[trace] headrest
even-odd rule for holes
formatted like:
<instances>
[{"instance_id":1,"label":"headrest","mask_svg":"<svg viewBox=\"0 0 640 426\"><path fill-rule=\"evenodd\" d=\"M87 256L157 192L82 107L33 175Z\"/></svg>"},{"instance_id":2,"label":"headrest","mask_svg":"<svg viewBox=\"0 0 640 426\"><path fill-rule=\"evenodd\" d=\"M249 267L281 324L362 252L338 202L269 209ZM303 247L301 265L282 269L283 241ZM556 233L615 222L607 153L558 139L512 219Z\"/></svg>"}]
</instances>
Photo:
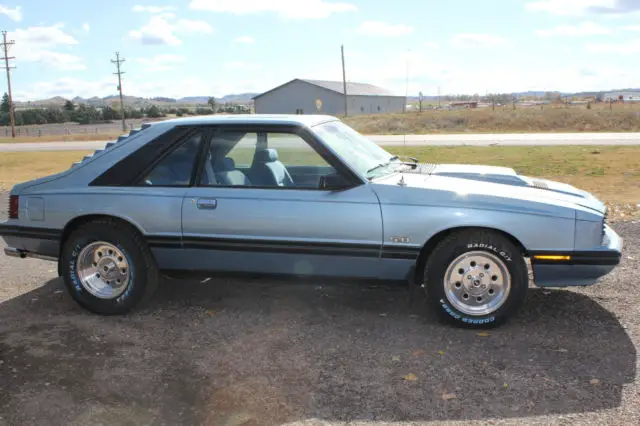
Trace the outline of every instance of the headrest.
<instances>
[{"instance_id":1,"label":"headrest","mask_svg":"<svg viewBox=\"0 0 640 426\"><path fill-rule=\"evenodd\" d=\"M278 161L278 155L277 150L273 149L265 149L258 152L257 151L256 157L256 161L263 163L273 162Z\"/></svg>"},{"instance_id":2,"label":"headrest","mask_svg":"<svg viewBox=\"0 0 640 426\"><path fill-rule=\"evenodd\" d=\"M233 159L228 157L224 157L226 158L219 159L215 162L214 166L214 170L218 173L219 172L224 172L231 171L235 169L235 163Z\"/></svg>"}]
</instances>

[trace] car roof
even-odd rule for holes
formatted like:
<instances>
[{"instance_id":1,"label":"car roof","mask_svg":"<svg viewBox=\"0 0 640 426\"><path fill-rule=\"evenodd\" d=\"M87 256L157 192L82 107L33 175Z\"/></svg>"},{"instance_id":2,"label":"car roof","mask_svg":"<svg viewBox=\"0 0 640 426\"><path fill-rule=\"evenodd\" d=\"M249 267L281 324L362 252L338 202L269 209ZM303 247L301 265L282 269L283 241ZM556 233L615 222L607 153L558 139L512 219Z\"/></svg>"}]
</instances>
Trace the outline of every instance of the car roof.
<instances>
[{"instance_id":1,"label":"car roof","mask_svg":"<svg viewBox=\"0 0 640 426\"><path fill-rule=\"evenodd\" d=\"M326 115L315 115L275 114L271 115L265 114L235 114L231 115L216 115L192 117L186 117L166 120L149 124L155 125L157 124L176 125L199 125L234 124L265 124L302 125L310 127L323 122L339 120L337 117Z\"/></svg>"}]
</instances>

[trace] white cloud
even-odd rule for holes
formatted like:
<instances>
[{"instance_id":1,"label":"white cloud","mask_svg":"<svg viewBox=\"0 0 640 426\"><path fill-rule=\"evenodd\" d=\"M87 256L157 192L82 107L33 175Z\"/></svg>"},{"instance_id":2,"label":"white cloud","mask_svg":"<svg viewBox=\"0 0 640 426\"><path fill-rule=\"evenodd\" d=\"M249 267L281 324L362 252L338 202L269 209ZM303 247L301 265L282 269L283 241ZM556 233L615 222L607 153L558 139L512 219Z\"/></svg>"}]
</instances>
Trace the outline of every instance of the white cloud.
<instances>
[{"instance_id":1,"label":"white cloud","mask_svg":"<svg viewBox=\"0 0 640 426\"><path fill-rule=\"evenodd\" d=\"M461 33L453 36L452 39L452 44L456 46L463 47L475 47L496 46L505 45L507 44L507 40L501 37L493 35L480 33Z\"/></svg>"},{"instance_id":2,"label":"white cloud","mask_svg":"<svg viewBox=\"0 0 640 426\"><path fill-rule=\"evenodd\" d=\"M176 65L184 62L187 60L184 56L172 54L160 54L149 58L145 57L138 58L136 61L144 66L144 71L165 71L169 70L174 69Z\"/></svg>"},{"instance_id":3,"label":"white cloud","mask_svg":"<svg viewBox=\"0 0 640 426\"><path fill-rule=\"evenodd\" d=\"M320 0L192 0L189 5L190 8L197 10L203 10L221 13L230 13L238 15L242 15L267 12L277 13L281 18L288 19L321 19L329 17L332 13L340 13L358 10L356 6L349 3Z\"/></svg>"},{"instance_id":4,"label":"white cloud","mask_svg":"<svg viewBox=\"0 0 640 426\"><path fill-rule=\"evenodd\" d=\"M438 42L428 41L424 43L423 42L423 47L427 48L428 49L437 49L441 46L440 45Z\"/></svg>"},{"instance_id":5,"label":"white cloud","mask_svg":"<svg viewBox=\"0 0 640 426\"><path fill-rule=\"evenodd\" d=\"M146 24L139 29L130 31L129 36L133 39L147 45L160 45L165 44L171 46L181 45L182 41L177 36L173 34L173 27L163 16L152 16Z\"/></svg>"},{"instance_id":6,"label":"white cloud","mask_svg":"<svg viewBox=\"0 0 640 426\"><path fill-rule=\"evenodd\" d=\"M0 14L3 14L10 18L11 20L16 21L20 21L22 20L22 16L21 7L19 6L14 7L16 8L12 8L0 4Z\"/></svg>"},{"instance_id":7,"label":"white cloud","mask_svg":"<svg viewBox=\"0 0 640 426\"><path fill-rule=\"evenodd\" d=\"M125 95L138 96L147 98L159 96L163 97L180 98L186 96L196 96L211 95L219 97L232 93L259 92L264 88L260 86L265 82L256 82L255 78L235 78L221 84L216 79L195 77L173 80L169 80L165 78L150 79L145 75L138 79L132 73L123 75L123 90ZM23 88L17 87L14 93L15 99L21 101L41 99L57 96L61 96L70 99L76 96L85 98L94 96L103 97L117 94L117 76L111 76L96 80L87 80L79 78L65 78L35 82ZM275 82L266 82L268 88L275 87Z\"/></svg>"},{"instance_id":8,"label":"white cloud","mask_svg":"<svg viewBox=\"0 0 640 426\"><path fill-rule=\"evenodd\" d=\"M213 32L213 28L208 23L204 21L181 19L173 23L172 21L175 15L171 13L162 13L150 17L149 21L139 29L129 31L129 37L142 43L148 45L163 45L175 46L180 45L182 41L175 33L199 33L208 34Z\"/></svg>"},{"instance_id":9,"label":"white cloud","mask_svg":"<svg viewBox=\"0 0 640 426\"><path fill-rule=\"evenodd\" d=\"M114 75L113 79L104 79L96 81L87 81L82 79L65 77L60 79L35 82L29 85L27 89L16 88L15 95L16 99L21 101L43 99L55 96L61 96L69 99L78 96L86 97L95 96L105 96L116 93L117 82Z\"/></svg>"},{"instance_id":10,"label":"white cloud","mask_svg":"<svg viewBox=\"0 0 640 426\"><path fill-rule=\"evenodd\" d=\"M543 11L555 15L581 15L585 13L610 14L620 14L631 13L640 11L640 3L636 0L537 0L526 4L526 8L531 11Z\"/></svg>"},{"instance_id":11,"label":"white cloud","mask_svg":"<svg viewBox=\"0 0 640 426\"><path fill-rule=\"evenodd\" d=\"M356 30L357 34L368 36L382 36L389 37L406 35L412 32L413 28L410 26L399 24L396 25L378 21L367 21L360 24Z\"/></svg>"},{"instance_id":12,"label":"white cloud","mask_svg":"<svg viewBox=\"0 0 640 426\"><path fill-rule=\"evenodd\" d=\"M622 27L623 30L636 32L640 32L640 25L631 25L633 26L628 26Z\"/></svg>"},{"instance_id":13,"label":"white cloud","mask_svg":"<svg viewBox=\"0 0 640 426\"><path fill-rule=\"evenodd\" d=\"M596 43L588 44L584 47L586 51L592 53L613 53L623 55L635 55L640 53L640 39L636 39L630 40L620 43Z\"/></svg>"},{"instance_id":14,"label":"white cloud","mask_svg":"<svg viewBox=\"0 0 640 426\"><path fill-rule=\"evenodd\" d=\"M531 90L558 90L565 91L608 90L618 87L634 87L637 83L637 75L628 69L624 70L613 64L609 65L600 60L587 66L588 61L581 64L559 63L542 64L534 58L526 62L489 63L479 67L470 67L463 60L457 63L445 60L447 52L442 49L436 53L424 51L399 52L394 54L379 54L367 61L353 62L348 68L347 76L350 81L360 81L378 85L389 89L396 93L405 94L407 55L409 68L408 90L409 94L416 94L420 91L427 95L436 95L440 85L442 94L469 94L491 92L507 93ZM322 70L320 74L322 78L340 80L339 66L337 71L331 72ZM372 74L369 70L376 65L376 73ZM307 78L316 78L315 73Z\"/></svg>"},{"instance_id":15,"label":"white cloud","mask_svg":"<svg viewBox=\"0 0 640 426\"><path fill-rule=\"evenodd\" d=\"M53 47L57 45L71 45L78 44L78 41L72 36L63 31L65 25L61 24L54 24L56 25L45 27L46 26L31 27L24 29L18 29L13 32L13 35L16 41L16 46L20 43L42 48L43 47Z\"/></svg>"},{"instance_id":16,"label":"white cloud","mask_svg":"<svg viewBox=\"0 0 640 426\"><path fill-rule=\"evenodd\" d=\"M146 12L154 14L170 11L175 9L175 7L171 6L148 6L136 5L131 9L135 12Z\"/></svg>"},{"instance_id":17,"label":"white cloud","mask_svg":"<svg viewBox=\"0 0 640 426\"><path fill-rule=\"evenodd\" d=\"M82 27L85 32L89 32L90 30L90 25L86 22L82 24Z\"/></svg>"},{"instance_id":18,"label":"white cloud","mask_svg":"<svg viewBox=\"0 0 640 426\"><path fill-rule=\"evenodd\" d=\"M204 21L197 20L183 19L179 19L175 25L175 30L179 32L196 33L208 34L213 33L214 29L210 24Z\"/></svg>"},{"instance_id":19,"label":"white cloud","mask_svg":"<svg viewBox=\"0 0 640 426\"><path fill-rule=\"evenodd\" d=\"M247 44L251 44L255 43L255 39L253 37L249 36L240 36L235 39L235 42L238 43Z\"/></svg>"},{"instance_id":20,"label":"white cloud","mask_svg":"<svg viewBox=\"0 0 640 426\"><path fill-rule=\"evenodd\" d=\"M64 32L64 24L56 24L48 27L41 26L15 30L10 36L15 39L16 43L14 47L16 56L18 61L33 62L44 64L53 68L63 70L81 70L86 68L81 58L73 54L57 52L55 49L60 46L72 46L78 44L78 41L72 36Z\"/></svg>"},{"instance_id":21,"label":"white cloud","mask_svg":"<svg viewBox=\"0 0 640 426\"><path fill-rule=\"evenodd\" d=\"M535 33L540 36L544 37L561 36L575 37L597 35L605 35L611 33L610 29L592 22L583 22L577 25L567 25L565 24L559 25L553 28L536 30Z\"/></svg>"}]
</instances>

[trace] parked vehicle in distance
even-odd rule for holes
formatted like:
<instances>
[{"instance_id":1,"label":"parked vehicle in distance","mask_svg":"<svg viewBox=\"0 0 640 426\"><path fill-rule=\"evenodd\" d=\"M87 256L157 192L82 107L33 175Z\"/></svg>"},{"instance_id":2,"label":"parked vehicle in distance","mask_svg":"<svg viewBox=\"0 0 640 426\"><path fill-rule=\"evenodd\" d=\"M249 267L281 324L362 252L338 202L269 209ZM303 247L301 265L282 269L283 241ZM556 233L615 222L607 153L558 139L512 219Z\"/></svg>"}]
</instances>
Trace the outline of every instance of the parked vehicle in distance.
<instances>
[{"instance_id":1,"label":"parked vehicle in distance","mask_svg":"<svg viewBox=\"0 0 640 426\"><path fill-rule=\"evenodd\" d=\"M565 184L522 176L510 168L447 164L439 165L400 160L332 116L245 115L178 119L148 124L80 161L62 173L15 185L10 194L10 219L0 226L7 256L57 259L60 273L72 297L85 308L100 314L125 314L156 286L160 274L197 273L254 273L394 280L405 280L424 289L432 306L446 319L461 325L497 325L515 314L524 299L529 283L527 259L531 262L535 284L544 287L584 286L593 284L619 264L623 240L606 224L606 207L591 194Z\"/></svg>"}]
</instances>

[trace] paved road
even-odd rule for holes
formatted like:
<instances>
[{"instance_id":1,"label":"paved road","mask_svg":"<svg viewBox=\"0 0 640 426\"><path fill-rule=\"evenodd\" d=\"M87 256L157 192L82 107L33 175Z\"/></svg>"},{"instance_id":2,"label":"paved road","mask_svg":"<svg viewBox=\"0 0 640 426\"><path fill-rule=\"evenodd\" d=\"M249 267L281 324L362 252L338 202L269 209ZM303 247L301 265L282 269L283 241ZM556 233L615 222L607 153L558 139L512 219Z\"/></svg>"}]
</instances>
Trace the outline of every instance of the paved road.
<instances>
[{"instance_id":1,"label":"paved road","mask_svg":"<svg viewBox=\"0 0 640 426\"><path fill-rule=\"evenodd\" d=\"M416 146L427 145L450 146L469 145L473 146L514 145L640 145L640 133L567 133L565 134L465 134L443 135L373 135L367 136L381 145L398 146ZM96 142L46 142L38 143L0 144L0 152L35 151L97 150L103 147L106 141Z\"/></svg>"}]
</instances>

